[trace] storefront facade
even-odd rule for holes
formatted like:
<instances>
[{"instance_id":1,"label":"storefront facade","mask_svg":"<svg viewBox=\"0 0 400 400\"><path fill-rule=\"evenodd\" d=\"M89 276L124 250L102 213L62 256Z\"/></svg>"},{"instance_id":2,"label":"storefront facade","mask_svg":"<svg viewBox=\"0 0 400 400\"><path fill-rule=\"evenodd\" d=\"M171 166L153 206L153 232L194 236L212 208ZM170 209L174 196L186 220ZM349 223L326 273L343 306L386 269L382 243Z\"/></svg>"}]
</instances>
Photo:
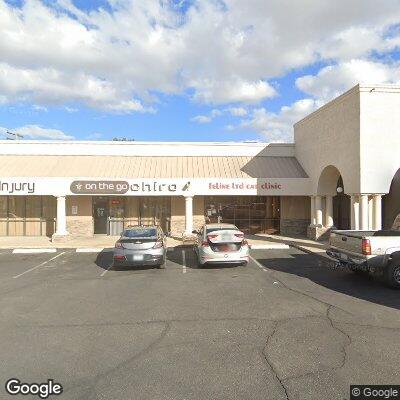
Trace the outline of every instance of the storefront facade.
<instances>
[{"instance_id":1,"label":"storefront facade","mask_svg":"<svg viewBox=\"0 0 400 400\"><path fill-rule=\"evenodd\" d=\"M207 222L231 222L248 234L265 233L289 235L308 235L316 238L323 237L331 228L378 229L389 224L400 209L399 169L400 129L400 88L392 86L369 87L357 86L294 125L295 144L239 143L182 143L110 142L0 141L0 236L50 236L56 241L76 236L117 235L127 226L158 224L171 235L180 237Z\"/></svg>"}]
</instances>

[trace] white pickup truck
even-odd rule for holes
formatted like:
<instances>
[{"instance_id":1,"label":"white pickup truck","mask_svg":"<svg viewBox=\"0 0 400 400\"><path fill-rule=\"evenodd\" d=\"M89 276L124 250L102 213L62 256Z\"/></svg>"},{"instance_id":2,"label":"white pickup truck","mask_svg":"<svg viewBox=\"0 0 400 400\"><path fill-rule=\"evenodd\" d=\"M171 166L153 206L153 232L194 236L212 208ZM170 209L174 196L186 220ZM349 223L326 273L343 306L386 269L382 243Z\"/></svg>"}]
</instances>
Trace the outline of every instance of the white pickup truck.
<instances>
[{"instance_id":1,"label":"white pickup truck","mask_svg":"<svg viewBox=\"0 0 400 400\"><path fill-rule=\"evenodd\" d=\"M343 230L333 230L330 235L329 248L326 252L329 256L337 260L338 264L345 265L351 270L355 272L360 271L370 273L375 276L382 277L387 284L393 288L400 289L400 213L396 218L391 230L369 231Z\"/></svg>"}]
</instances>

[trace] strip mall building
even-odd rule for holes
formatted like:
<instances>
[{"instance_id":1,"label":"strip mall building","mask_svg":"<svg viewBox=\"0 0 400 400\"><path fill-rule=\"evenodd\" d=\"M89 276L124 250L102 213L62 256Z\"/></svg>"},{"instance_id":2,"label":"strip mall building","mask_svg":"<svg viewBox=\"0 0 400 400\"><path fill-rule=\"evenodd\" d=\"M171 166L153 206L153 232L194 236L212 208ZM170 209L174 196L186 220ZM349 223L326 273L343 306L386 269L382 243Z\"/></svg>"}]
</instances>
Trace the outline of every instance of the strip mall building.
<instances>
[{"instance_id":1,"label":"strip mall building","mask_svg":"<svg viewBox=\"0 0 400 400\"><path fill-rule=\"evenodd\" d=\"M306 234L318 239L334 226L341 229L378 229L390 226L400 209L400 86L357 86L319 109L294 125L294 144L236 143L174 143L118 142L0 141L0 236L52 236L54 240L65 240L73 236L91 236L97 234L119 235L124 226L159 223L165 231L177 236L190 232L205 222L231 222L247 233L280 233L284 235Z\"/></svg>"}]
</instances>

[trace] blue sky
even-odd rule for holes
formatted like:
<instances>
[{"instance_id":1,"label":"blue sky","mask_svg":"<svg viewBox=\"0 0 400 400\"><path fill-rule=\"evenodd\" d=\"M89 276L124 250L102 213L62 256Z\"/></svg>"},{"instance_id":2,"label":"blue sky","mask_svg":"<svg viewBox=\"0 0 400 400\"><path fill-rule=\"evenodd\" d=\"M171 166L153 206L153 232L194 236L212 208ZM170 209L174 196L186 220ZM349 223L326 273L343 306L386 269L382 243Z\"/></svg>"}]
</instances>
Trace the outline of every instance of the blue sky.
<instances>
[{"instance_id":1,"label":"blue sky","mask_svg":"<svg viewBox=\"0 0 400 400\"><path fill-rule=\"evenodd\" d=\"M387 0L377 9L374 2L354 1L350 3L341 0L331 4L318 1L292 2L265 0L190 1L116 0L111 1L57 0L0 1L0 137L8 130L23 134L26 139L50 139L107 140L120 136L136 140L185 141L233 141L256 140L271 142L291 142L293 123L357 83L399 83L400 11L397 0Z\"/></svg>"}]
</instances>

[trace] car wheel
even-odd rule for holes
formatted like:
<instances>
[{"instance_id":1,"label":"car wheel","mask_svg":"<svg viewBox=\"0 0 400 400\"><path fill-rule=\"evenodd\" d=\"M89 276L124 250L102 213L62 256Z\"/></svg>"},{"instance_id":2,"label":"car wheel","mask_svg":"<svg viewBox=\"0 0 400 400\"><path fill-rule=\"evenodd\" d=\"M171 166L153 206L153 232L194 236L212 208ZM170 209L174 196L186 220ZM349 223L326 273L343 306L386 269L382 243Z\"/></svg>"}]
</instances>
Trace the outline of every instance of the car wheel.
<instances>
[{"instance_id":1,"label":"car wheel","mask_svg":"<svg viewBox=\"0 0 400 400\"><path fill-rule=\"evenodd\" d=\"M396 289L400 289L400 259L395 259L390 262L386 268L385 273L385 281L387 285L391 287Z\"/></svg>"}]
</instances>

